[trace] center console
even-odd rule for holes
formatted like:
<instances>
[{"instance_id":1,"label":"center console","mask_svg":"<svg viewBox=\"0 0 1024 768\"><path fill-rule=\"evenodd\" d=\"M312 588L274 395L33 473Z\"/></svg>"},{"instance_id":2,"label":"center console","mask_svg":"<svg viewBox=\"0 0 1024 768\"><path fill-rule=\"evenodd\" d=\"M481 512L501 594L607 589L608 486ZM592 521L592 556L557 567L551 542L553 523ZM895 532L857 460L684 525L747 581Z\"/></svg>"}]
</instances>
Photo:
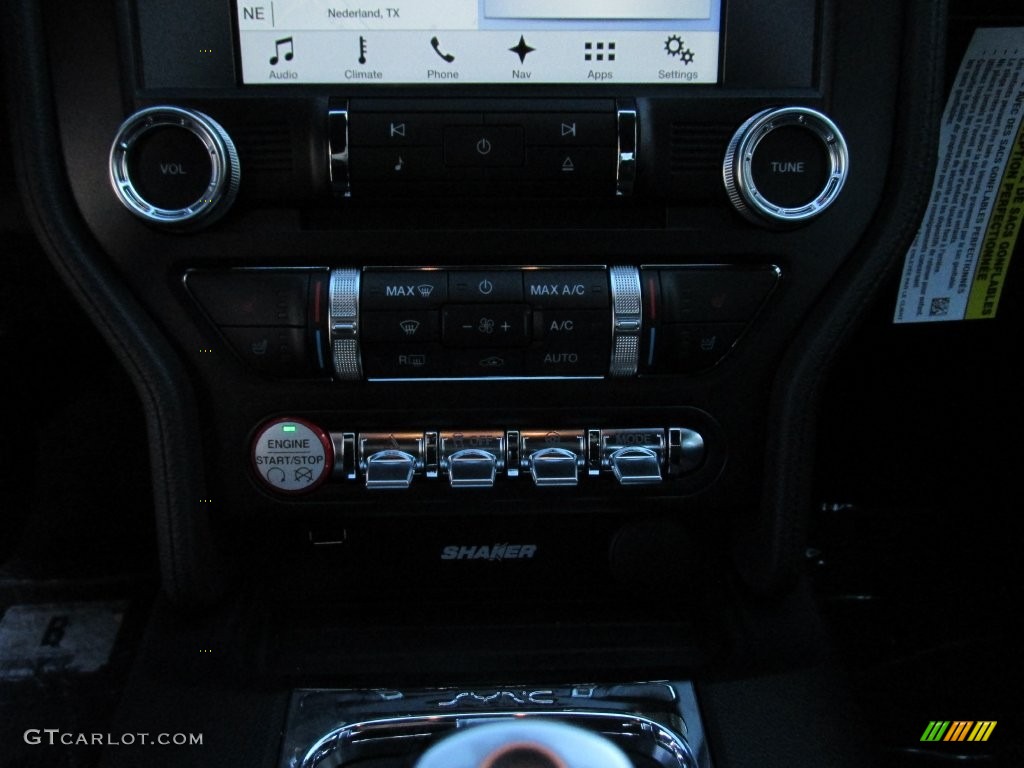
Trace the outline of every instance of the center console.
<instances>
[{"instance_id":1,"label":"center console","mask_svg":"<svg viewBox=\"0 0 1024 768\"><path fill-rule=\"evenodd\" d=\"M61 173L26 175L28 205L44 222L60 272L131 372L147 410L164 587L172 605L217 610L227 596L242 594L262 620L256 638L289 637L265 663L322 659L286 685L291 696L281 765L336 766L407 752L472 723L538 718L583 728L644 754L634 766L709 766L691 682L745 644L738 603L787 593L801 572L803 520L810 508L816 397L829 359L914 234L931 166L942 4L835 0L636 2L466 0L381 6L320 0L104 2L22 9L23 40L46 40L16 60L47 74L54 98L23 94L27 142L44 168L62 162ZM470 659L489 659L459 679L517 681L514 686L451 688L454 678L425 680L374 652L382 607L474 616L460 646ZM530 663L521 668L489 658L474 631L509 623L533 628ZM323 663L320 632L340 632L365 669ZM542 647L546 629L588 622L606 631L570 633L573 645ZM269 618L293 610L318 617L308 632ZM585 671L610 648L621 630L621 654L611 668ZM665 682L636 684L655 650ZM421 650L428 666L448 657L440 640ZM523 680L613 680L524 687Z\"/></svg>"}]
</instances>

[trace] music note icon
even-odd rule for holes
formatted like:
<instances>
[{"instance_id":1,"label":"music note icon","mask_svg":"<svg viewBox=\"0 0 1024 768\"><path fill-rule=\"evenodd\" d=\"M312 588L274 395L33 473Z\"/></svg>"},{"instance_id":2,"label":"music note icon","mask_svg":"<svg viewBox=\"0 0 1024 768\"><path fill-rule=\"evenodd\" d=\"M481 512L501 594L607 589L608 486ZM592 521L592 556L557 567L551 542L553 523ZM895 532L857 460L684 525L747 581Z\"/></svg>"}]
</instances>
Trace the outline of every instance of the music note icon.
<instances>
[{"instance_id":1,"label":"music note icon","mask_svg":"<svg viewBox=\"0 0 1024 768\"><path fill-rule=\"evenodd\" d=\"M292 37L287 37L282 39L275 41L275 55L269 59L270 65L275 66L279 63L282 45L288 49L285 53L283 57L285 61L291 61L294 57L294 45Z\"/></svg>"}]
</instances>

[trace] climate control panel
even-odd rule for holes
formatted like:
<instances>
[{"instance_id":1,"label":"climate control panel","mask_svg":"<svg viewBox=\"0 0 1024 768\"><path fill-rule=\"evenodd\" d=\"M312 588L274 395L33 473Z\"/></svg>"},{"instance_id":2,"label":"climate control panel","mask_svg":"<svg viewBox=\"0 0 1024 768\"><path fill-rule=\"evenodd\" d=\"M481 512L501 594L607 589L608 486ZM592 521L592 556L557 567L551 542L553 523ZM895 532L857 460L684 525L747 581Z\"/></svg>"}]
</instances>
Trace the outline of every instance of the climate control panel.
<instances>
[{"instance_id":1,"label":"climate control panel","mask_svg":"<svg viewBox=\"0 0 1024 768\"><path fill-rule=\"evenodd\" d=\"M696 373L714 366L734 347L781 277L775 265L616 266L452 268L442 267L400 268L396 267L208 270L189 271L184 283L228 343L253 371L276 378L328 378L338 381L558 378L590 379Z\"/></svg>"},{"instance_id":2,"label":"climate control panel","mask_svg":"<svg viewBox=\"0 0 1024 768\"><path fill-rule=\"evenodd\" d=\"M491 488L500 480L529 479L537 488L574 487L589 479L607 477L624 486L653 485L679 478L700 469L706 458L705 436L695 429L680 427L528 429L368 432L329 431L301 418L277 418L258 427L250 450L254 474L267 490L286 495L311 493L325 483L358 483L370 490L405 490L418 479L444 481L452 488Z\"/></svg>"}]
</instances>

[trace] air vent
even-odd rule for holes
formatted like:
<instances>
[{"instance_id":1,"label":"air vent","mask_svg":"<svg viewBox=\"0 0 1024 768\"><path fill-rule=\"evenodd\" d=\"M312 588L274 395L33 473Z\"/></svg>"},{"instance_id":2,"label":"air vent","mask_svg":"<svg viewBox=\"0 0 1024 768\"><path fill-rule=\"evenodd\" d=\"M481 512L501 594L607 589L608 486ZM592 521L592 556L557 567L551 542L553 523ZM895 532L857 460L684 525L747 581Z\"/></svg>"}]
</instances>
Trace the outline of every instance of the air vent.
<instances>
[{"instance_id":1,"label":"air vent","mask_svg":"<svg viewBox=\"0 0 1024 768\"><path fill-rule=\"evenodd\" d=\"M294 170L293 146L290 126L286 119L248 122L233 129L232 134L235 140L243 173L278 173L291 174Z\"/></svg>"},{"instance_id":2,"label":"air vent","mask_svg":"<svg viewBox=\"0 0 1024 768\"><path fill-rule=\"evenodd\" d=\"M714 171L720 171L729 141L735 129L733 124L705 124L673 123L671 130L670 170L672 174Z\"/></svg>"}]
</instances>

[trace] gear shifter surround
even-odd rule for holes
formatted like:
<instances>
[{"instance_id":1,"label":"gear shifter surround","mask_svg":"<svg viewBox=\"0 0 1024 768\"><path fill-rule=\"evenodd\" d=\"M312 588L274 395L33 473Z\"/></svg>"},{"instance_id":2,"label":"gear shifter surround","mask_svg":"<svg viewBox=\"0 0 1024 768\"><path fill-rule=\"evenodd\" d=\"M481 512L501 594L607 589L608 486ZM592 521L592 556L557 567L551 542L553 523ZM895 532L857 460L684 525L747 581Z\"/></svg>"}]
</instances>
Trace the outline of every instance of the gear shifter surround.
<instances>
[{"instance_id":1,"label":"gear shifter surround","mask_svg":"<svg viewBox=\"0 0 1024 768\"><path fill-rule=\"evenodd\" d=\"M426 751L416 764L414 768L632 768L632 763L620 748L605 738L577 727L558 722L537 720L514 720L469 727L443 739Z\"/></svg>"}]
</instances>

